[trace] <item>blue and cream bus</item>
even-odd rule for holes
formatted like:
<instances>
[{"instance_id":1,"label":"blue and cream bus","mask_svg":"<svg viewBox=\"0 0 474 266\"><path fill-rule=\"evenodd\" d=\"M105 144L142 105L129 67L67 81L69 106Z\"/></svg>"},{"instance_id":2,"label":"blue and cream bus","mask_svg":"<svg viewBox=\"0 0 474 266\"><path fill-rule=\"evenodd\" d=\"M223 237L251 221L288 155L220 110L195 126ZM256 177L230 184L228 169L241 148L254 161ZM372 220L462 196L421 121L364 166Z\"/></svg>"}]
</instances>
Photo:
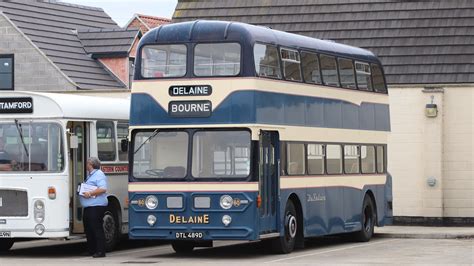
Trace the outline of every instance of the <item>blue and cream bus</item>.
<instances>
[{"instance_id":1,"label":"blue and cream bus","mask_svg":"<svg viewBox=\"0 0 474 266\"><path fill-rule=\"evenodd\" d=\"M305 238L325 235L347 233L360 241L368 241L373 235L374 227L390 223L392 219L391 179L387 172L387 136L390 130L388 95L381 63L371 52L358 48L241 23L213 21L195 21L162 26L147 33L139 44L132 95L130 124L129 235L132 239L156 239L171 240L175 252L188 252L199 246L211 246L213 240L265 240L279 253L289 253L296 247L302 247Z\"/></svg>"}]
</instances>

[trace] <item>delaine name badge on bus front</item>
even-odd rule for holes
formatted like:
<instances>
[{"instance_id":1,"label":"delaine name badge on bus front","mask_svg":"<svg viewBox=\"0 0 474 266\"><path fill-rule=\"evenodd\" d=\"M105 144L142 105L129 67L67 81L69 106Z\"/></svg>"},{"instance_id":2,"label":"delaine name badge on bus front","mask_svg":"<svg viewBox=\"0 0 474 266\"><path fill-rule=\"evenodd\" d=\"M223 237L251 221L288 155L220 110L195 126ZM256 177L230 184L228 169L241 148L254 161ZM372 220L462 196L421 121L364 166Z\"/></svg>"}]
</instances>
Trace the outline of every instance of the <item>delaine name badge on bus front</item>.
<instances>
[{"instance_id":1,"label":"delaine name badge on bus front","mask_svg":"<svg viewBox=\"0 0 474 266\"><path fill-rule=\"evenodd\" d=\"M212 103L206 99L201 101L170 101L168 108L168 112L171 117L182 118L189 118L210 117L212 112Z\"/></svg>"}]
</instances>

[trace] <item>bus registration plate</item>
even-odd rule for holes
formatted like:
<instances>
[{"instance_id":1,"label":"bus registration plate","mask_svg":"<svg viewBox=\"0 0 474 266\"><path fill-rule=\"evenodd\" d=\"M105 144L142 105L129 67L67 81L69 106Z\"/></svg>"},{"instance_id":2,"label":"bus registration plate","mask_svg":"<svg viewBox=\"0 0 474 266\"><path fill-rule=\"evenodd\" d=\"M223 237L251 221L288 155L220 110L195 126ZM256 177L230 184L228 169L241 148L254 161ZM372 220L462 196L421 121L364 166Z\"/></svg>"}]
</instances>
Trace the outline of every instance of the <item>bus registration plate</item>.
<instances>
[{"instance_id":1,"label":"bus registration plate","mask_svg":"<svg viewBox=\"0 0 474 266\"><path fill-rule=\"evenodd\" d=\"M11 236L11 232L7 231L0 231L0 238L10 238Z\"/></svg>"},{"instance_id":2,"label":"bus registration plate","mask_svg":"<svg viewBox=\"0 0 474 266\"><path fill-rule=\"evenodd\" d=\"M178 239L202 239L204 235L202 232L176 232L175 236L177 240Z\"/></svg>"}]
</instances>

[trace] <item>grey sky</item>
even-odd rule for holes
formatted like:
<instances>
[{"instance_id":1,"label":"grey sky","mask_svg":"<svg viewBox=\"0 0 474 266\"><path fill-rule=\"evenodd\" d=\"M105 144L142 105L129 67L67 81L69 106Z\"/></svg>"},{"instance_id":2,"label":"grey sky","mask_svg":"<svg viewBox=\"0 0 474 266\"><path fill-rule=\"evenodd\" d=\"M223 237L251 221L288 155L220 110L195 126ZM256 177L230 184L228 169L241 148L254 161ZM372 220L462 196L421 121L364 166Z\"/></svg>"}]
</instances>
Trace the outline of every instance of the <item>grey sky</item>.
<instances>
[{"instance_id":1,"label":"grey sky","mask_svg":"<svg viewBox=\"0 0 474 266\"><path fill-rule=\"evenodd\" d=\"M133 14L137 13L162 17L171 18L177 3L177 0L61 0L59 1L75 4L102 8L110 16L121 26L128 22L133 15Z\"/></svg>"}]
</instances>

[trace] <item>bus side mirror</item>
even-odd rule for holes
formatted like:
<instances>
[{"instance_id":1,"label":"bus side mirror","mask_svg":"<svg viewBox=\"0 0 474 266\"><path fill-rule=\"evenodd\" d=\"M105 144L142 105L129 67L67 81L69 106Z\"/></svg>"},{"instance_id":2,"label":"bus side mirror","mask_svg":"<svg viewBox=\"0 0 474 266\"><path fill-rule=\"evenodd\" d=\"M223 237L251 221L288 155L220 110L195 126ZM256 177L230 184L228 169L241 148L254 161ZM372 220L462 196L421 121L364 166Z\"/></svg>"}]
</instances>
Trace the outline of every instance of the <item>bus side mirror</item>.
<instances>
[{"instance_id":1,"label":"bus side mirror","mask_svg":"<svg viewBox=\"0 0 474 266\"><path fill-rule=\"evenodd\" d=\"M124 152L128 152L128 147L129 143L128 139L122 139L121 142L121 151Z\"/></svg>"},{"instance_id":2,"label":"bus side mirror","mask_svg":"<svg viewBox=\"0 0 474 266\"><path fill-rule=\"evenodd\" d=\"M79 147L79 143L78 136L70 136L70 148L73 149L77 149Z\"/></svg>"}]
</instances>

